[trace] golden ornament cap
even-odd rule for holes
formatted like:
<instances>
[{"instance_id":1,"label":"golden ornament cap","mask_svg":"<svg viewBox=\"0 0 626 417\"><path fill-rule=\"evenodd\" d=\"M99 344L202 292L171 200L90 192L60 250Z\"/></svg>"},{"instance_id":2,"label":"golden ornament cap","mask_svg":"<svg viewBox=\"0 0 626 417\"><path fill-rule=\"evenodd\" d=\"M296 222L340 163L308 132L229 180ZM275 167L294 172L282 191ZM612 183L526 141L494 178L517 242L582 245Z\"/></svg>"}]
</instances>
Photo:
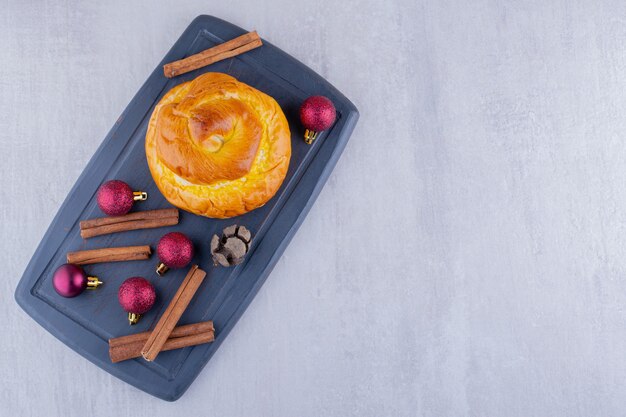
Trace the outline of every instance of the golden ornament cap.
<instances>
[{"instance_id":1,"label":"golden ornament cap","mask_svg":"<svg viewBox=\"0 0 626 417\"><path fill-rule=\"evenodd\" d=\"M157 267L156 269L156 273L160 276L162 276L170 269L162 262L160 262Z\"/></svg>"},{"instance_id":2,"label":"golden ornament cap","mask_svg":"<svg viewBox=\"0 0 626 417\"><path fill-rule=\"evenodd\" d=\"M87 276L87 285L86 289L90 289L92 290L97 288L101 285L103 285L103 282L101 281L96 277L89 276L88 278Z\"/></svg>"},{"instance_id":3,"label":"golden ornament cap","mask_svg":"<svg viewBox=\"0 0 626 417\"><path fill-rule=\"evenodd\" d=\"M147 200L148 196L147 192L139 191L134 191L133 194L133 200L136 201L143 201Z\"/></svg>"},{"instance_id":4,"label":"golden ornament cap","mask_svg":"<svg viewBox=\"0 0 626 417\"><path fill-rule=\"evenodd\" d=\"M141 315L136 313L129 312L128 315L129 324L132 325L136 324L139 320L141 317Z\"/></svg>"},{"instance_id":5,"label":"golden ornament cap","mask_svg":"<svg viewBox=\"0 0 626 417\"><path fill-rule=\"evenodd\" d=\"M318 132L307 129L305 131L304 137L305 143L311 145L317 137L318 133Z\"/></svg>"}]
</instances>

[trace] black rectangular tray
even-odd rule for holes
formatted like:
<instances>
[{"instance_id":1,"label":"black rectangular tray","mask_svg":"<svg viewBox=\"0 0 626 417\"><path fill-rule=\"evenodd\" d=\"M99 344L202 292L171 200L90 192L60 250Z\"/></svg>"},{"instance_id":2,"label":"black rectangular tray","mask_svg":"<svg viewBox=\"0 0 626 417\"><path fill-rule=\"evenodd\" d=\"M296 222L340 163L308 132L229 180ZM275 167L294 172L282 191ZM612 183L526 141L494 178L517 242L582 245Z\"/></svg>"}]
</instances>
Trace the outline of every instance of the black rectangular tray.
<instances>
[{"instance_id":1,"label":"black rectangular tray","mask_svg":"<svg viewBox=\"0 0 626 417\"><path fill-rule=\"evenodd\" d=\"M306 215L341 154L358 119L358 113L353 104L327 82L305 66L266 41L261 48L172 79L163 76L162 65L195 53L245 33L241 28L211 16L199 16L189 26L135 96L116 123L71 190L28 265L16 290L15 297L20 306L40 324L65 344L106 371L136 387L162 399L174 401L182 395L215 352L256 294ZM208 71L227 73L275 98L287 116L292 134L292 159L286 179L275 197L263 207L239 217L223 220L209 219L181 211L181 220L178 226L120 233L83 240L79 233L79 220L102 216L95 202L95 194L102 181L121 178L134 188L149 192L149 199L141 204L140 210L170 207L150 176L145 156L144 141L147 124L154 106L169 89ZM153 247L162 235L175 229L191 237L197 249L194 261L207 271L208 275L179 324L214 319L217 337L213 343L162 353L151 363L138 359L112 364L108 356L107 339L152 329L185 275L186 270L171 270L161 279L154 272L157 260L154 255L151 260L87 265L87 272L105 281L105 286L95 291L89 291L76 298L66 299L56 295L51 284L51 275L58 266L64 263L67 251L113 246L149 244ZM253 233L253 243L244 263L234 268L212 267L209 245L210 236L235 223L247 226ZM117 299L117 290L122 281L130 276L145 276L157 289L157 304L131 329ZM337 122L310 146L304 143L298 115L299 105L309 95L325 95L335 103L338 116Z\"/></svg>"}]
</instances>

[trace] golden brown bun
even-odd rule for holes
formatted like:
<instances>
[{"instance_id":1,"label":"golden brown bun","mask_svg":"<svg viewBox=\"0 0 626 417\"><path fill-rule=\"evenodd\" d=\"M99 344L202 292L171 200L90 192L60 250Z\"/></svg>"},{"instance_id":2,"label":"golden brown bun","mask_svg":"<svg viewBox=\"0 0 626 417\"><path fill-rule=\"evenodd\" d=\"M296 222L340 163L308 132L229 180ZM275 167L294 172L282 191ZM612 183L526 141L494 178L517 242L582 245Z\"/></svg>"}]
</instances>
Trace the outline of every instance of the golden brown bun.
<instances>
[{"instance_id":1,"label":"golden brown bun","mask_svg":"<svg viewBox=\"0 0 626 417\"><path fill-rule=\"evenodd\" d=\"M156 106L151 116L147 132L145 145L148 164L152 175L160 190L170 203L186 211L213 218L225 218L240 215L264 205L278 190L287 173L291 154L291 138L288 123L281 109L274 99L226 74L218 73L206 73L189 82L181 84L171 89Z\"/></svg>"}]
</instances>

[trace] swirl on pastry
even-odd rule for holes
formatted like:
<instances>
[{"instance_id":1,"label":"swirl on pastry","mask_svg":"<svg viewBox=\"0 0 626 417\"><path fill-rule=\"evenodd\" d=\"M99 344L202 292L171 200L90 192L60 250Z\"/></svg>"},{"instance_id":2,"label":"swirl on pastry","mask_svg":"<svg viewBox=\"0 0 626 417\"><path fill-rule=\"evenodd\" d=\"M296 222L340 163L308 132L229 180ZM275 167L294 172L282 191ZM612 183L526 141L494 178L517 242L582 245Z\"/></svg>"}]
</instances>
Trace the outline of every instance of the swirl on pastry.
<instances>
[{"instance_id":1,"label":"swirl on pastry","mask_svg":"<svg viewBox=\"0 0 626 417\"><path fill-rule=\"evenodd\" d=\"M206 73L189 82L181 84L171 89L156 106L149 121L145 145L148 164L152 175L161 192L171 203L180 208L206 217L223 218L240 215L263 205L277 192L287 172L291 153L290 134L288 123L280 107L273 98L225 74L217 73Z\"/></svg>"}]
</instances>

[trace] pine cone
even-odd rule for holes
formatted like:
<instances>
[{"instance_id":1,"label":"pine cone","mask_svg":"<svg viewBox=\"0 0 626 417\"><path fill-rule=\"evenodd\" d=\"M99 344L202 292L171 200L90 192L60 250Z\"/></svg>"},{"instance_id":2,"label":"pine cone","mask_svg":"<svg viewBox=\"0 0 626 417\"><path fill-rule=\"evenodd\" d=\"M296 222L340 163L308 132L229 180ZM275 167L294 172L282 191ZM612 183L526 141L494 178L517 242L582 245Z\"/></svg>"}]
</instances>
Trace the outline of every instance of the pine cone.
<instances>
[{"instance_id":1,"label":"pine cone","mask_svg":"<svg viewBox=\"0 0 626 417\"><path fill-rule=\"evenodd\" d=\"M223 229L223 234L221 238L217 235L213 235L210 246L213 259L215 265L221 265L225 267L233 266L241 263L244 259L249 249L249 245L251 240L251 232L244 226L233 225Z\"/></svg>"}]
</instances>

